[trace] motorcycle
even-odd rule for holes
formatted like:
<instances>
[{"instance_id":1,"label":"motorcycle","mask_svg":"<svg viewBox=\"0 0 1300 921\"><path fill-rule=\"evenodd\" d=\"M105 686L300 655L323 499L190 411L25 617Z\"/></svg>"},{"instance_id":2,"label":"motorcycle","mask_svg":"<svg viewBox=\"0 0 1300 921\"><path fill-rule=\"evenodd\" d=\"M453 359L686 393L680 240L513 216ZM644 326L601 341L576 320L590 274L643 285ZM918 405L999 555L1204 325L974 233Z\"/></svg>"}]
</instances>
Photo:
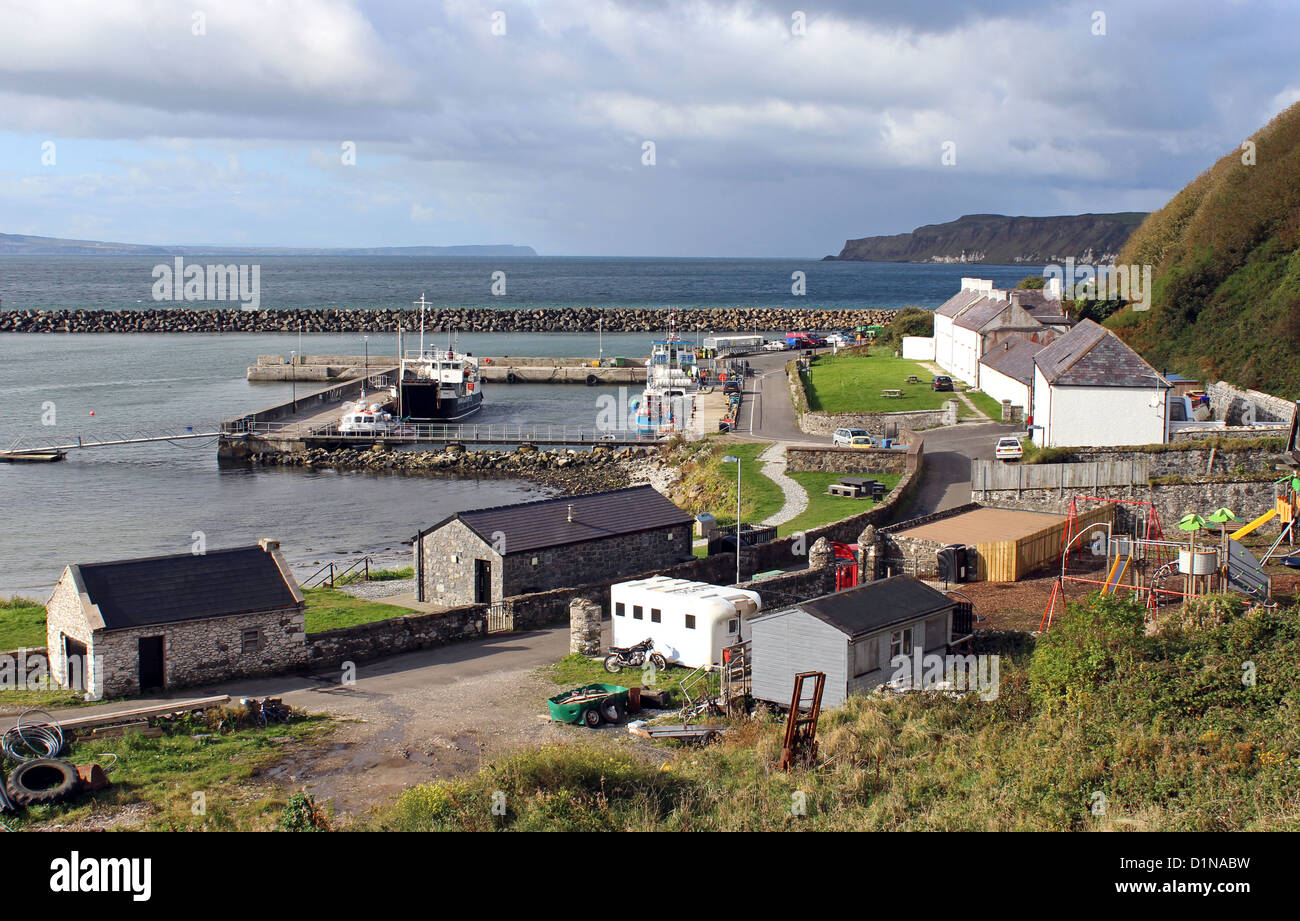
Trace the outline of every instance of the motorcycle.
<instances>
[{"instance_id":1,"label":"motorcycle","mask_svg":"<svg viewBox=\"0 0 1300 921\"><path fill-rule=\"evenodd\" d=\"M666 669L667 662L664 656L657 652L653 652L654 642L652 638L648 638L630 647L609 646L609 653L604 660L604 668L611 673L619 673L624 667L633 668L643 667L647 660L658 670Z\"/></svg>"}]
</instances>

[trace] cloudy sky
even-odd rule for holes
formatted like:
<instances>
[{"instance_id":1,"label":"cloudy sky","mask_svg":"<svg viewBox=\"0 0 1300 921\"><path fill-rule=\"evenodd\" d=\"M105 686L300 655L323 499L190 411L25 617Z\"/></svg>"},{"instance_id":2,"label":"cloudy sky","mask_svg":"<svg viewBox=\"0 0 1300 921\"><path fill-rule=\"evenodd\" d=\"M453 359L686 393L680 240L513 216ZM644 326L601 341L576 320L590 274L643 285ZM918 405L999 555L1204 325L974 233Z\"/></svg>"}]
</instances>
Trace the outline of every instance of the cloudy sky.
<instances>
[{"instance_id":1,"label":"cloudy sky","mask_svg":"<svg viewBox=\"0 0 1300 921\"><path fill-rule=\"evenodd\" d=\"M0 232L166 244L377 246L521 243L554 255L816 256L837 251L846 237L900 232L967 213L1049 214L1154 209L1203 169L1300 96L1300 4L1293 0L986 0L822 2L653 2L649 0L395 0L383 3L354 0L60 0L0 0Z\"/></svg>"}]
</instances>

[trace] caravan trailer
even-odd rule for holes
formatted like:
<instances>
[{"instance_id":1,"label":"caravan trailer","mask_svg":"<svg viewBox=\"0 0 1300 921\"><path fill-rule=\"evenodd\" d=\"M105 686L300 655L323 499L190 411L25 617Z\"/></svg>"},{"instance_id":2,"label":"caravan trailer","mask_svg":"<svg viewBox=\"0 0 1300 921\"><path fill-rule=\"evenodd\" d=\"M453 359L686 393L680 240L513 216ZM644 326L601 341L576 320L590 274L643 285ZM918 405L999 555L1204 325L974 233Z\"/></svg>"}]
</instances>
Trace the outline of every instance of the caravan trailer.
<instances>
[{"instance_id":1,"label":"caravan trailer","mask_svg":"<svg viewBox=\"0 0 1300 921\"><path fill-rule=\"evenodd\" d=\"M747 619L762 609L758 592L661 576L611 585L613 645L630 646L649 637L654 639L655 647L670 662L693 668L722 662L722 649L748 638Z\"/></svg>"}]
</instances>

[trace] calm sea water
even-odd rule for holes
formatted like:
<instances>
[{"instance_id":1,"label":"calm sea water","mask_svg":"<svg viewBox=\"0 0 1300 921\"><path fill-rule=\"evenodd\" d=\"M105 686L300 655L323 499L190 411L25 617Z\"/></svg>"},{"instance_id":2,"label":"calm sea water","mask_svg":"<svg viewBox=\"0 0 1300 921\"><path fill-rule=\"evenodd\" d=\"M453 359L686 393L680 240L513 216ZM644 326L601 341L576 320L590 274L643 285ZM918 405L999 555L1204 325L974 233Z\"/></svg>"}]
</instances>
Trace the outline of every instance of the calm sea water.
<instances>
[{"instance_id":1,"label":"calm sea water","mask_svg":"<svg viewBox=\"0 0 1300 921\"><path fill-rule=\"evenodd\" d=\"M197 530L212 548L250 543L264 536L276 537L301 574L327 561L369 553L399 566L409 563L408 540L418 529L456 511L540 497L546 493L520 481L460 480L328 471L219 470L211 443L182 442L71 453L61 465L0 465L0 506L6 513L0 532L0 594L46 595L66 563L188 551ZM438 305L690 305L895 307L907 304L935 306L956 291L961 275L976 274L1009 285L1030 271L1022 267L923 266L779 260L534 259L530 260L262 257L263 306L404 306L421 292ZM9 335L0 336L0 445L62 443L82 437L213 427L222 419L288 399L290 384L248 384L244 371L262 353L361 354L366 346L359 334L259 335ZM152 257L0 257L0 295L4 307L150 307ZM479 422L593 424L598 397L618 389L557 385L490 386ZM480 355L567 356L647 355L651 334L465 334L459 346ZM498 300L487 294L491 271L507 271L508 297ZM395 335L370 335L370 354L396 354ZM789 296L790 272L808 271L808 297Z\"/></svg>"},{"instance_id":2,"label":"calm sea water","mask_svg":"<svg viewBox=\"0 0 1300 921\"><path fill-rule=\"evenodd\" d=\"M438 306L721 306L760 306L886 308L914 305L936 307L957 290L961 276L977 275L1007 286L1040 269L1030 266L922 265L882 263L823 262L811 259L662 259L541 257L526 259L324 256L186 256L186 263L211 264L243 263L259 265L262 308L349 307L406 307L421 295ZM151 256L0 256L0 300L5 308L43 309L68 307L131 309L152 306L153 266L171 261ZM793 296L791 274L799 270L807 275L807 295ZM507 291L502 297L491 294L492 275L504 271Z\"/></svg>"}]
</instances>

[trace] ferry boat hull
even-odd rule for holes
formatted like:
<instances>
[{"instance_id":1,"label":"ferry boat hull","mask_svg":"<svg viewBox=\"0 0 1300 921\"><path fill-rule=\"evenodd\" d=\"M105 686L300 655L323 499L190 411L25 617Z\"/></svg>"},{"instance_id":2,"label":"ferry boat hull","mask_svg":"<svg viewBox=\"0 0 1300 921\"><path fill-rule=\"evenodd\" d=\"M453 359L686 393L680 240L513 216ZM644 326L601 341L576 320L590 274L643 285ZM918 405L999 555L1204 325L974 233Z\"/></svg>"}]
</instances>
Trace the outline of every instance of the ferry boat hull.
<instances>
[{"instance_id":1,"label":"ferry boat hull","mask_svg":"<svg viewBox=\"0 0 1300 921\"><path fill-rule=\"evenodd\" d=\"M451 395L444 392L439 396L439 384L431 381L402 381L401 386L401 411L404 419L416 422L457 422L471 417L482 408L483 392L478 388L461 396Z\"/></svg>"}]
</instances>

